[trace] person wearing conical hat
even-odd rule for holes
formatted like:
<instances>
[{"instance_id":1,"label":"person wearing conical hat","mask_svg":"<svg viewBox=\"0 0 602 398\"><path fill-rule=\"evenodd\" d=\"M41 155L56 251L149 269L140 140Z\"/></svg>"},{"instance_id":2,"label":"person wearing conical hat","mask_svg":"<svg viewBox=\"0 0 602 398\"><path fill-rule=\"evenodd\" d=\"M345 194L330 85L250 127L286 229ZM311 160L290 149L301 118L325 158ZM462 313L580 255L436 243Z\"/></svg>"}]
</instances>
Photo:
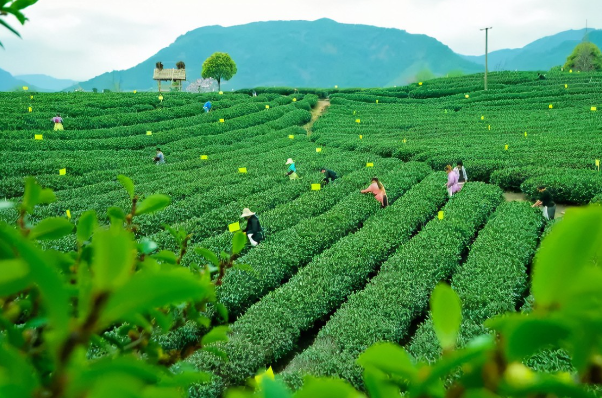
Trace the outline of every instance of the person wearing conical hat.
<instances>
[{"instance_id":1,"label":"person wearing conical hat","mask_svg":"<svg viewBox=\"0 0 602 398\"><path fill-rule=\"evenodd\" d=\"M290 180L294 180L299 178L299 176L298 176L295 164L292 158L288 158L285 164L289 166L286 174L288 175Z\"/></svg>"},{"instance_id":2,"label":"person wearing conical hat","mask_svg":"<svg viewBox=\"0 0 602 398\"><path fill-rule=\"evenodd\" d=\"M247 224L244 230L252 246L257 246L264 238L263 230L261 226L258 218L255 213L248 208L244 208L241 217L247 219Z\"/></svg>"}]
</instances>

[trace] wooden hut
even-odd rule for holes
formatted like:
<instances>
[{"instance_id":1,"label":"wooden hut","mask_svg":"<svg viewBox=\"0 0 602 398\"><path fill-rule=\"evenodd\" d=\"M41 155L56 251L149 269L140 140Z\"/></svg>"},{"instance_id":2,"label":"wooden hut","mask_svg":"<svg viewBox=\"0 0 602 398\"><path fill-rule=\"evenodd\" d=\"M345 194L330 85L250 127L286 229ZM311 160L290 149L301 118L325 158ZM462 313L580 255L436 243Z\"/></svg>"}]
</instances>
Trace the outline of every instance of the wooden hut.
<instances>
[{"instance_id":1,"label":"wooden hut","mask_svg":"<svg viewBox=\"0 0 602 398\"><path fill-rule=\"evenodd\" d=\"M170 81L170 87L178 87L180 92L182 89L182 81L186 81L186 72L184 63L180 61L177 64L177 68L171 69L164 69L162 63L158 62L154 70L153 79L158 82L158 88L160 93L162 91L161 84L162 81Z\"/></svg>"}]
</instances>

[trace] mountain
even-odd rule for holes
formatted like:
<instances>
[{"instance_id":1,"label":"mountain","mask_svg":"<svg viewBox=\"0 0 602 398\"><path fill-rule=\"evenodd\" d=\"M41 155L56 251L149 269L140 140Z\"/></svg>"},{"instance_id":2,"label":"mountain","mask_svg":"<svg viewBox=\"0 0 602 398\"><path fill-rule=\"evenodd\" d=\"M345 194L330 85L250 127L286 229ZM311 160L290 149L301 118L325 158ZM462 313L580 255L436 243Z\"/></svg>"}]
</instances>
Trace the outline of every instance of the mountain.
<instances>
[{"instance_id":1,"label":"mountain","mask_svg":"<svg viewBox=\"0 0 602 398\"><path fill-rule=\"evenodd\" d=\"M17 89L19 89L24 86L29 86L29 83L18 79L14 77L8 72L4 70L0 69L0 91L11 91Z\"/></svg>"},{"instance_id":2,"label":"mountain","mask_svg":"<svg viewBox=\"0 0 602 398\"><path fill-rule=\"evenodd\" d=\"M488 58L489 70L493 71L506 70L548 70L555 66L562 65L566 62L567 57L571 54L576 45L583 41L586 32L585 28L580 30L571 30L562 32L555 35L545 37L535 41L520 49L507 49L496 51L489 53ZM592 30L590 29L588 33L588 39L602 49L602 30ZM462 56L467 60L484 65L485 61L484 55L480 56Z\"/></svg>"},{"instance_id":3,"label":"mountain","mask_svg":"<svg viewBox=\"0 0 602 398\"><path fill-rule=\"evenodd\" d=\"M238 73L228 82L221 83L224 90L263 86L322 87L372 87L402 85L415 80L417 74L427 69L436 75L443 75L451 71L460 70L467 73L481 71L482 67L461 57L439 41L425 35L410 34L401 30L362 25L341 24L329 19L322 19L315 21L281 21L259 22L230 27L212 26L198 28L179 37L170 45L143 62L130 69L106 73L78 85L85 89L156 90L157 85L152 79L155 63L161 61L166 68L174 68L177 61L185 61L188 81L193 81L200 77L203 61L215 52L228 52L237 65Z\"/></svg>"},{"instance_id":4,"label":"mountain","mask_svg":"<svg viewBox=\"0 0 602 398\"><path fill-rule=\"evenodd\" d=\"M66 79L58 79L47 75L39 74L34 74L30 75L18 75L14 77L28 83L32 86L36 86L40 91L60 91L72 86L78 82L72 80Z\"/></svg>"}]
</instances>

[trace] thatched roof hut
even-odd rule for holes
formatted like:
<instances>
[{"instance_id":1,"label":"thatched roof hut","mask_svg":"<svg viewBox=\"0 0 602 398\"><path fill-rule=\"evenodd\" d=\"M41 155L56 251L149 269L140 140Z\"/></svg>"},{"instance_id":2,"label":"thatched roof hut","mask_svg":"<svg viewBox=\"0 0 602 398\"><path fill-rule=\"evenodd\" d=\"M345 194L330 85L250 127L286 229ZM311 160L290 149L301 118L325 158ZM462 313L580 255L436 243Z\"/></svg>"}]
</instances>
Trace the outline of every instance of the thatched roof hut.
<instances>
[{"instance_id":1,"label":"thatched roof hut","mask_svg":"<svg viewBox=\"0 0 602 398\"><path fill-rule=\"evenodd\" d=\"M158 82L159 91L161 91L161 81L168 81L172 82L173 87L175 81L177 83L175 84L181 92L182 85L182 81L186 81L186 71L183 62L179 62L178 68L170 69L164 69L162 63L158 62L157 65L158 67L154 69L153 79Z\"/></svg>"}]
</instances>

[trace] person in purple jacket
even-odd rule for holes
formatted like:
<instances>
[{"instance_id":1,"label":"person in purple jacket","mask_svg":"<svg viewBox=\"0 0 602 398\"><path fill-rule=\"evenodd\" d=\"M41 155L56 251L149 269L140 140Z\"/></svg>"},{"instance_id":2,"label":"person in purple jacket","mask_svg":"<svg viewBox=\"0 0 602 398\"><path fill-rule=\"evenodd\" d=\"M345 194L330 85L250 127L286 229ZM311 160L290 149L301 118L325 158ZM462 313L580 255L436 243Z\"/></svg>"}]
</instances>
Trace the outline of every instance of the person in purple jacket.
<instances>
[{"instance_id":1,"label":"person in purple jacket","mask_svg":"<svg viewBox=\"0 0 602 398\"><path fill-rule=\"evenodd\" d=\"M447 165L445 168L446 174L447 172L448 180L446 186L448 190L449 196L451 197L456 193L460 191L462 187L458 184L458 175L457 173L453 171L453 169L451 165Z\"/></svg>"}]
</instances>

